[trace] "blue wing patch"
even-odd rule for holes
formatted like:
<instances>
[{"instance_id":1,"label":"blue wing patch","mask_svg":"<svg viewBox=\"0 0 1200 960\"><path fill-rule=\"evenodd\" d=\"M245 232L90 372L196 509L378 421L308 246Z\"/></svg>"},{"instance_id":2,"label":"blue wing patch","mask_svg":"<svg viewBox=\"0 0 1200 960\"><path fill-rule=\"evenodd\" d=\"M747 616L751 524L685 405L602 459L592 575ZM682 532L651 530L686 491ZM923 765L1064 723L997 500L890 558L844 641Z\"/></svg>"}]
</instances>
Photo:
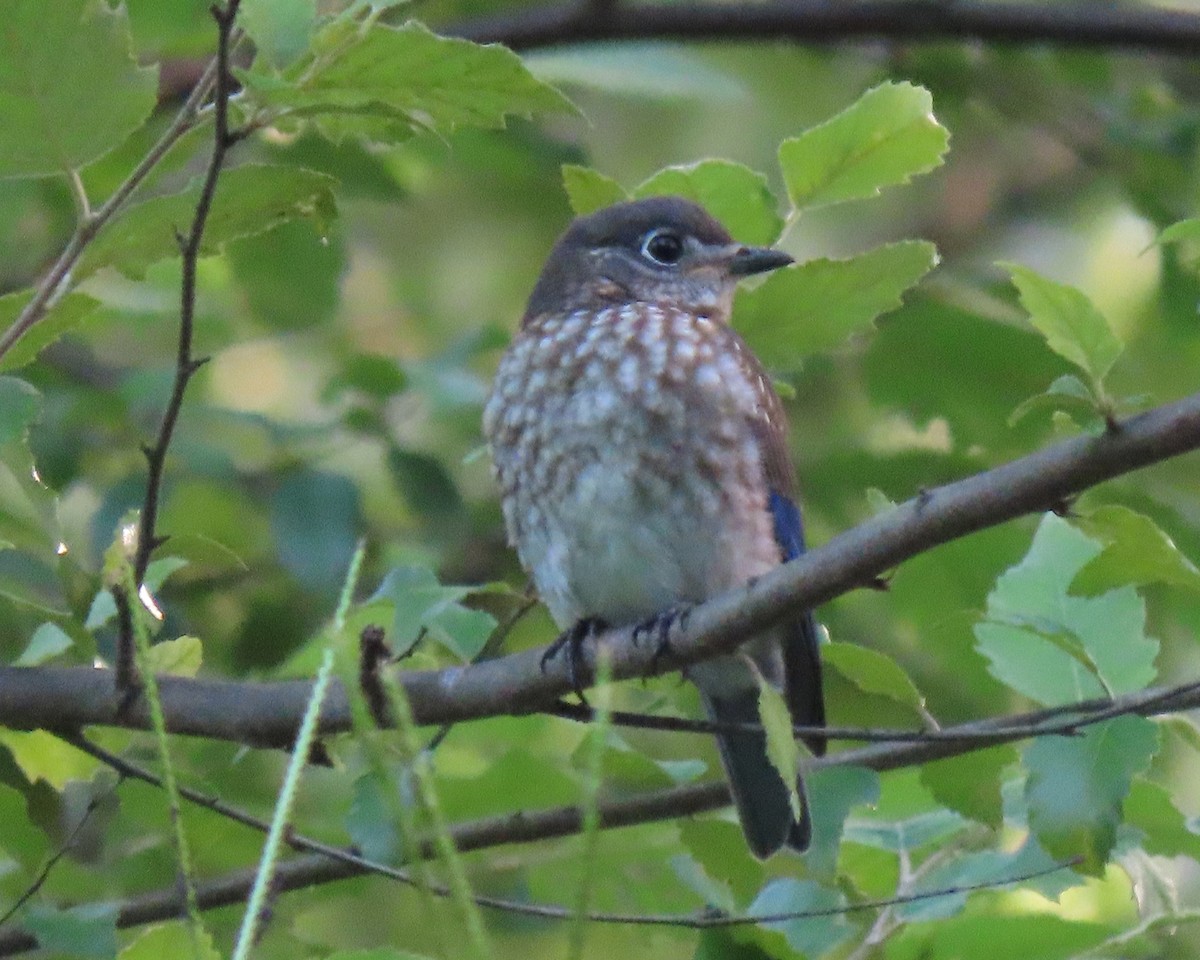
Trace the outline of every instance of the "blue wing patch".
<instances>
[{"instance_id":1,"label":"blue wing patch","mask_svg":"<svg viewBox=\"0 0 1200 960\"><path fill-rule=\"evenodd\" d=\"M804 552L805 546L801 515L795 503L789 498L771 489L769 493L769 506L773 517L775 538L781 549L784 562L794 559Z\"/></svg>"}]
</instances>

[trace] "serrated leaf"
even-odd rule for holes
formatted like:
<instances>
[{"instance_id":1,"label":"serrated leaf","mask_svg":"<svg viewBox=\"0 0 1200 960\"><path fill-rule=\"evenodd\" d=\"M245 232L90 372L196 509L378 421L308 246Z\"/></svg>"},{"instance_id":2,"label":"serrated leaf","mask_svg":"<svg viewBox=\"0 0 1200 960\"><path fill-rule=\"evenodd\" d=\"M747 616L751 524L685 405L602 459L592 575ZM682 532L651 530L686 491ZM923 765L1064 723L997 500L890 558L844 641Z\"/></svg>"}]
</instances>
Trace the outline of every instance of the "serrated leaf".
<instances>
[{"instance_id":1,"label":"serrated leaf","mask_svg":"<svg viewBox=\"0 0 1200 960\"><path fill-rule=\"evenodd\" d=\"M42 730L19 731L0 728L0 742L12 755L14 761L28 780L32 783L43 780L60 793L70 780L88 780L100 767L99 762L50 733Z\"/></svg>"},{"instance_id":2,"label":"serrated leaf","mask_svg":"<svg viewBox=\"0 0 1200 960\"><path fill-rule=\"evenodd\" d=\"M390 634L392 642L398 653L406 650L424 630L429 632L431 638L440 643L461 659L470 659L481 648L496 625L495 619L488 613L463 606L460 601L477 588L466 586L441 584L432 570L425 567L407 566L389 570L372 600L390 600L395 612Z\"/></svg>"},{"instance_id":3,"label":"serrated leaf","mask_svg":"<svg viewBox=\"0 0 1200 960\"><path fill-rule=\"evenodd\" d=\"M238 72L250 99L275 113L298 120L315 119L324 134L336 140L348 135L364 136L387 142L399 142L419 130L430 128L447 133L461 126L501 128L507 115L531 115L537 112L574 112L574 108L562 94L533 76L514 52L499 45L481 46L462 39L437 36L421 24L412 20L399 29L375 22L362 31L337 21L318 33L312 42L319 55L317 68L301 71L299 80L274 78L256 70Z\"/></svg>"},{"instance_id":4,"label":"serrated leaf","mask_svg":"<svg viewBox=\"0 0 1200 960\"><path fill-rule=\"evenodd\" d=\"M679 822L680 839L691 856L711 879L725 884L733 895L725 900L732 903L742 903L749 899L762 885L764 874L763 864L750 854L742 830L736 825L726 820L708 819L684 819Z\"/></svg>"},{"instance_id":5,"label":"serrated leaf","mask_svg":"<svg viewBox=\"0 0 1200 960\"><path fill-rule=\"evenodd\" d=\"M162 674L186 677L196 677L202 664L202 644L199 638L192 636L183 636L175 639L159 642L150 647L147 662L148 669L157 676Z\"/></svg>"},{"instance_id":6,"label":"serrated leaf","mask_svg":"<svg viewBox=\"0 0 1200 960\"><path fill-rule=\"evenodd\" d=\"M37 666L48 661L70 649L74 644L74 640L54 622L47 622L40 625L35 631L22 654L14 661L13 666L28 667Z\"/></svg>"},{"instance_id":7,"label":"serrated leaf","mask_svg":"<svg viewBox=\"0 0 1200 960\"><path fill-rule=\"evenodd\" d=\"M792 717L782 694L776 689L755 669L755 675L759 686L758 708L765 735L767 756L789 790L789 801L794 819L799 821L803 815L802 806L796 785L799 775L800 749L792 730Z\"/></svg>"},{"instance_id":8,"label":"serrated leaf","mask_svg":"<svg viewBox=\"0 0 1200 960\"><path fill-rule=\"evenodd\" d=\"M789 196L795 209L804 209L874 196L885 187L908 182L912 177L938 167L947 149L950 135L933 117L931 96L926 89L906 83L885 83L866 92L851 106L824 123L780 144L779 161Z\"/></svg>"},{"instance_id":9,"label":"serrated leaf","mask_svg":"<svg viewBox=\"0 0 1200 960\"><path fill-rule=\"evenodd\" d=\"M123 5L114 8L98 0L9 0L4 7L4 29L0 33L0 126L0 178L44 175L82 168L115 147L145 122L156 105L157 67L139 67L133 55L127 11Z\"/></svg>"},{"instance_id":10,"label":"serrated leaf","mask_svg":"<svg viewBox=\"0 0 1200 960\"><path fill-rule=\"evenodd\" d=\"M309 215L322 223L334 217L333 177L296 167L245 165L223 172L209 214L200 255L212 256L231 240L266 232L284 222ZM189 228L202 185L198 178L180 193L155 198L130 207L123 215L118 228L102 232L83 255L74 275L78 281L104 267L114 267L134 279L143 279L147 268L157 261L179 256L176 233Z\"/></svg>"},{"instance_id":11,"label":"serrated leaf","mask_svg":"<svg viewBox=\"0 0 1200 960\"><path fill-rule=\"evenodd\" d=\"M1056 705L1087 697L1139 690L1154 678L1158 642L1145 635L1146 605L1133 588L1126 586L1095 597L1070 596L1068 591L1078 572L1101 552L1101 545L1054 514L1045 515L1025 558L999 577L987 603L986 619L974 627L978 650L989 660L989 671L1005 684L1045 705ZM1084 666L1055 639L1077 642L1089 666ZM1094 669L1103 679L1103 685L1091 674Z\"/></svg>"},{"instance_id":12,"label":"serrated leaf","mask_svg":"<svg viewBox=\"0 0 1200 960\"><path fill-rule=\"evenodd\" d=\"M1085 415L1094 415L1099 413L1097 399L1090 389L1078 377L1068 374L1056 378L1044 392L1027 398L1012 411L1008 418L1008 425L1012 427L1029 414L1037 410L1047 409L1056 411L1063 410Z\"/></svg>"},{"instance_id":13,"label":"serrated leaf","mask_svg":"<svg viewBox=\"0 0 1200 960\"><path fill-rule=\"evenodd\" d=\"M1124 585L1144 586L1156 583L1164 583L1196 590L1200 588L1200 571L1177 547L1170 537L1149 517L1120 505L1106 505L1077 520L1077 524L1089 534L1105 543L1104 550L1080 569L1069 588L1071 595L1094 596Z\"/></svg>"},{"instance_id":14,"label":"serrated leaf","mask_svg":"<svg viewBox=\"0 0 1200 960\"><path fill-rule=\"evenodd\" d=\"M901 295L938 263L935 246L924 241L905 241L880 247L847 260L818 259L776 271L754 289L740 289L736 295L733 324L768 368L783 370L796 369L807 355L836 348L851 335L867 328L879 315L901 306Z\"/></svg>"},{"instance_id":15,"label":"serrated leaf","mask_svg":"<svg viewBox=\"0 0 1200 960\"><path fill-rule=\"evenodd\" d=\"M0 376L0 447L15 440L23 439L29 427L37 418L41 409L41 394L35 387L21 379L9 376Z\"/></svg>"},{"instance_id":16,"label":"serrated leaf","mask_svg":"<svg viewBox=\"0 0 1200 960\"><path fill-rule=\"evenodd\" d=\"M1141 831L1143 835L1142 847L1147 854L1166 857L1185 856L1200 862L1200 836L1176 806L1169 792L1160 785L1136 775L1124 801L1123 810L1125 822Z\"/></svg>"},{"instance_id":17,"label":"serrated leaf","mask_svg":"<svg viewBox=\"0 0 1200 960\"><path fill-rule=\"evenodd\" d=\"M769 245L777 240L783 227L783 221L776 209L776 200L769 190L765 176L743 165L725 160L710 159L686 166L668 167L658 172L634 189L634 197L677 195L697 202L725 226L732 236L741 243L756 245Z\"/></svg>"},{"instance_id":18,"label":"serrated leaf","mask_svg":"<svg viewBox=\"0 0 1200 960\"><path fill-rule=\"evenodd\" d=\"M1024 751L1024 762L1029 772L1026 788L1030 827L1042 845L1054 858L1081 857L1080 871L1100 876L1115 842L1122 804L1135 774L1145 771L1158 747L1157 725L1141 717L1123 716L1089 727L1075 737L1039 737Z\"/></svg>"},{"instance_id":19,"label":"serrated leaf","mask_svg":"<svg viewBox=\"0 0 1200 960\"><path fill-rule=\"evenodd\" d=\"M856 644L833 642L822 646L822 659L853 685L864 692L886 697L911 709L919 716L925 716L925 700L907 674L894 660L884 653Z\"/></svg>"},{"instance_id":20,"label":"serrated leaf","mask_svg":"<svg viewBox=\"0 0 1200 960\"><path fill-rule=\"evenodd\" d=\"M1010 272L1021 302L1030 315L1030 322L1046 339L1049 347L1088 374L1094 385L1099 386L1122 351L1124 345L1113 332L1107 320L1084 294L1076 288L1050 280L1019 264L1005 263L1003 267Z\"/></svg>"},{"instance_id":21,"label":"serrated leaf","mask_svg":"<svg viewBox=\"0 0 1200 960\"><path fill-rule=\"evenodd\" d=\"M71 293L64 297L17 341L11 349L0 358L0 372L16 369L33 361L41 350L76 326L96 309L100 302L85 294ZM33 290L22 290L0 297L0 331L9 328L32 298Z\"/></svg>"},{"instance_id":22,"label":"serrated leaf","mask_svg":"<svg viewBox=\"0 0 1200 960\"><path fill-rule=\"evenodd\" d=\"M1018 759L1014 746L1005 744L972 752L956 757L924 763L920 771L920 779L939 802L965 816L998 830L1003 822L1003 806L1001 792L1001 778L1003 771Z\"/></svg>"},{"instance_id":23,"label":"serrated leaf","mask_svg":"<svg viewBox=\"0 0 1200 960\"><path fill-rule=\"evenodd\" d=\"M316 0L245 0L239 9L238 24L253 40L259 56L266 58L275 69L282 69L297 59L307 51L316 20Z\"/></svg>"},{"instance_id":24,"label":"serrated leaf","mask_svg":"<svg viewBox=\"0 0 1200 960\"><path fill-rule=\"evenodd\" d=\"M576 215L587 215L608 206L630 199L629 194L621 187L617 181L591 168L573 164L564 164L561 168L563 186L571 206Z\"/></svg>"}]
</instances>

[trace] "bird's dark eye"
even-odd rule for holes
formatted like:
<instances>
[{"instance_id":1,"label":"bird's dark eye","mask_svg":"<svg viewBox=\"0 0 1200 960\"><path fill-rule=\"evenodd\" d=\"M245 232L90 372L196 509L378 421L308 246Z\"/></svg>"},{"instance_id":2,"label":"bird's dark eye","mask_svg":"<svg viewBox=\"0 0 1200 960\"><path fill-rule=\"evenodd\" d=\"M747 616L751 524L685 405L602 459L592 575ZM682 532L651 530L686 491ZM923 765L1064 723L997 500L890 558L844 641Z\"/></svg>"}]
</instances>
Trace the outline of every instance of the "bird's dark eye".
<instances>
[{"instance_id":1,"label":"bird's dark eye","mask_svg":"<svg viewBox=\"0 0 1200 960\"><path fill-rule=\"evenodd\" d=\"M660 229L652 232L646 236L642 246L642 253L649 259L657 264L670 266L678 263L683 256L685 245L683 239L673 231Z\"/></svg>"}]
</instances>

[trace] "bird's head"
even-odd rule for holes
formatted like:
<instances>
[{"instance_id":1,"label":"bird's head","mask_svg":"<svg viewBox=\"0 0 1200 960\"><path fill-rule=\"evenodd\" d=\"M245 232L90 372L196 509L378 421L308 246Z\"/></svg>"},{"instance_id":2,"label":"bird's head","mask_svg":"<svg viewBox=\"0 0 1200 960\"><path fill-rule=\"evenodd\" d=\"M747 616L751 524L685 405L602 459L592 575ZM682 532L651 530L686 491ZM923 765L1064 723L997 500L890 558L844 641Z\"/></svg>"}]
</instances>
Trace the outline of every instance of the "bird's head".
<instances>
[{"instance_id":1,"label":"bird's head","mask_svg":"<svg viewBox=\"0 0 1200 960\"><path fill-rule=\"evenodd\" d=\"M629 302L663 302L721 319L728 319L735 286L741 277L775 269L793 262L789 255L773 248L746 246L735 242L726 229L698 204L680 197L661 196L617 204L575 220L553 247L529 301L524 322L542 315Z\"/></svg>"}]
</instances>

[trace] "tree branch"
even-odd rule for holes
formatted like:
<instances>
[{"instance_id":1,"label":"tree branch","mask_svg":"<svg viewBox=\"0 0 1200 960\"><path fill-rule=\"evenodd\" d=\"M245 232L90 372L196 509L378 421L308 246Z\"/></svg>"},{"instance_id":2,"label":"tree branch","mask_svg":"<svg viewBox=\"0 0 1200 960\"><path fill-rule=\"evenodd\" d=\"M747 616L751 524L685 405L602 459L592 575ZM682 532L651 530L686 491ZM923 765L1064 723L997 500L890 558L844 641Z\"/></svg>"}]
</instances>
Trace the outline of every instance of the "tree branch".
<instances>
[{"instance_id":1,"label":"tree branch","mask_svg":"<svg viewBox=\"0 0 1200 960\"><path fill-rule=\"evenodd\" d=\"M1145 50L1190 57L1200 48L1200 15L1156 7L1089 3L1031 3L919 0L777 0L765 3L697 3L620 5L587 1L527 9L515 13L471 20L441 28L440 32L480 42L500 42L517 50L609 40L789 40L800 43L823 44L872 41L980 41L992 43L1046 43L1070 47L1094 47Z\"/></svg>"},{"instance_id":2,"label":"tree branch","mask_svg":"<svg viewBox=\"0 0 1200 960\"><path fill-rule=\"evenodd\" d=\"M924 493L850 530L742 588L729 591L691 610L685 629L672 631L670 656L658 658L652 644L636 645L630 628L607 631L583 646L582 682L591 682L596 643L609 647L614 679L627 679L675 669L734 650L742 640L787 617L853 590L910 558L936 546L1027 513L1044 510L1098 483L1200 447L1200 393L1131 418L1103 436L1082 435L996 468ZM571 677L560 657L541 667L542 648L466 666L399 674L419 725L442 723L537 711L571 690ZM306 681L255 683L163 677L160 691L170 731L265 746L290 746L312 685ZM93 723L146 729L148 718L144 705L133 703L123 713L109 673L86 668L1 667L0 672L0 724L19 729L73 730ZM322 732L346 731L350 726L346 690L334 684L322 712Z\"/></svg>"}]
</instances>

